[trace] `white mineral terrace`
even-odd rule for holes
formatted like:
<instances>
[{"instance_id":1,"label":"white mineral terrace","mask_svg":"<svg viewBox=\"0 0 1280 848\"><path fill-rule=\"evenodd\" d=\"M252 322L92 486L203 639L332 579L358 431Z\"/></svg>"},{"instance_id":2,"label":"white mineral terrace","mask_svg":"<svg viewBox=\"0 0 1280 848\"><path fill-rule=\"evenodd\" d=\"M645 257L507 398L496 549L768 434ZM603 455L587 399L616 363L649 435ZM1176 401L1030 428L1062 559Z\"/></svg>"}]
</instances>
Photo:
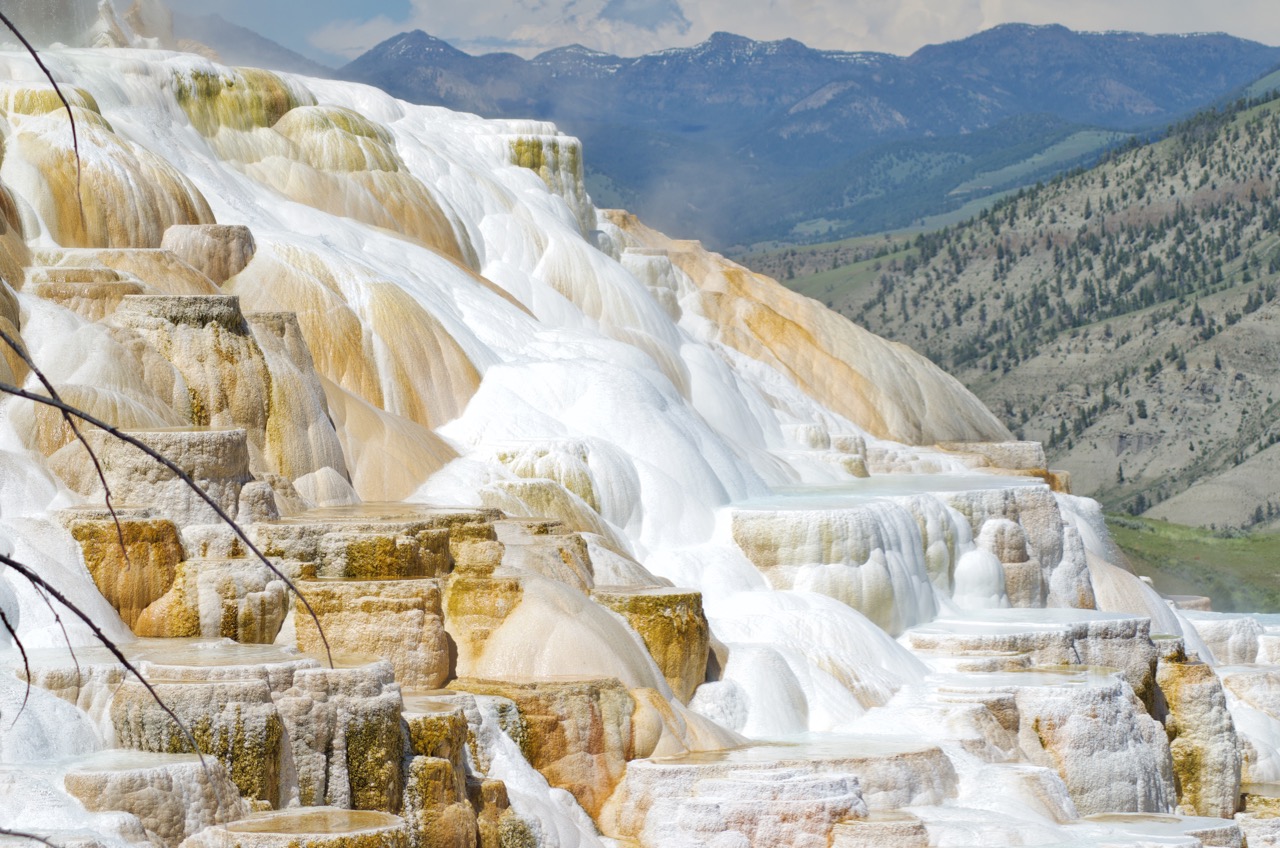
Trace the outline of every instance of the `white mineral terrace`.
<instances>
[{"instance_id":1,"label":"white mineral terrace","mask_svg":"<svg viewBox=\"0 0 1280 848\"><path fill-rule=\"evenodd\" d=\"M1119 562L1095 503L1069 495L1037 445L1018 443L972 395L925 360L692 243L667 239L623 212L596 210L583 188L581 145L542 122L494 121L401 103L369 87L224 66L176 49L155 1L118 16L108 4L58 0L19 20L62 46L44 55L70 99L80 133L80 196L65 112L26 54L0 53L0 320L66 400L128 432L188 473L269 559L264 565L175 474L101 431L86 431L118 508L113 520L85 450L55 412L15 396L0 401L0 553L29 565L96 623L151 685L160 702L76 618L9 569L0 569L0 607L19 640L0 629L0 827L78 846L418 848L964 846L1280 845L1280 617L1176 609ZM3 354L0 381L42 391L23 359Z\"/></svg>"}]
</instances>

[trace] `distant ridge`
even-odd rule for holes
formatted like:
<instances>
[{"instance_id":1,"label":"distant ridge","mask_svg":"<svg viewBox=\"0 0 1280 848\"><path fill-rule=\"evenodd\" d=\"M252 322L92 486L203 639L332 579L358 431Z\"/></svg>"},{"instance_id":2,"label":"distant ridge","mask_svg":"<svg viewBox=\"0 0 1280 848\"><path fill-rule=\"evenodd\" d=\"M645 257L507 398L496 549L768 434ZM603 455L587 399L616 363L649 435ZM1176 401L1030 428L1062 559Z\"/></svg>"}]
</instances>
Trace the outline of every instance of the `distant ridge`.
<instances>
[{"instance_id":1,"label":"distant ridge","mask_svg":"<svg viewBox=\"0 0 1280 848\"><path fill-rule=\"evenodd\" d=\"M175 37L200 42L214 49L225 63L235 66L250 66L320 77L334 77L334 70L293 51L246 28L231 23L216 14L197 16L175 12L172 18Z\"/></svg>"},{"instance_id":2,"label":"distant ridge","mask_svg":"<svg viewBox=\"0 0 1280 848\"><path fill-rule=\"evenodd\" d=\"M964 202L951 192L981 171L995 171L1034 156L1085 130L1128 133L1160 128L1247 84L1280 65L1280 49L1223 34L1183 36L1075 32L1061 26L1006 24L961 40L922 48L909 56L816 50L792 39L763 42L719 31L700 44L626 59L575 45L545 52L530 60L504 53L471 56L421 31L395 35L338 71L342 77L374 84L404 99L497 117L548 118L584 140L592 195L626 205L666 229L698 236L722 246L771 238L799 239L900 226ZM1102 132L1054 162L1058 169L1090 161L1116 139ZM915 194L886 206L905 187Z\"/></svg>"}]
</instances>

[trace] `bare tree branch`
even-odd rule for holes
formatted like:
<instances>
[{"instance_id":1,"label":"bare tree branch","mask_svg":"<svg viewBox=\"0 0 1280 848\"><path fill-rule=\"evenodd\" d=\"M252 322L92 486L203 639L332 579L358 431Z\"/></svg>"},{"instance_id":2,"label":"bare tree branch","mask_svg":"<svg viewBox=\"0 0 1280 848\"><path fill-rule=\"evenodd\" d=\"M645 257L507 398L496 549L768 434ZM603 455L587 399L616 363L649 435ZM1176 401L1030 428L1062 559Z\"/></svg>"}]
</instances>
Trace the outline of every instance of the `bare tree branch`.
<instances>
[{"instance_id":1,"label":"bare tree branch","mask_svg":"<svg viewBox=\"0 0 1280 848\"><path fill-rule=\"evenodd\" d=\"M85 447L104 490L104 499L106 507L114 522L121 551L126 565L130 564L128 551L119 517L112 503L112 494L106 479L104 471L96 454L90 447L73 417L68 413L62 410L61 415L78 441ZM10 336L7 332L0 328L0 339L14 351L37 377L51 397L61 402L61 397L47 377L31 358L22 344Z\"/></svg>"},{"instance_id":2,"label":"bare tree branch","mask_svg":"<svg viewBox=\"0 0 1280 848\"><path fill-rule=\"evenodd\" d=\"M45 64L35 48L3 12L0 12L0 20L19 40L25 49L32 57L44 75L48 79L61 102L69 118L76 164L76 177L77 199L81 199L81 164L78 140L78 135L73 111L71 106L49 68ZM84 224L83 206L79 205L81 224Z\"/></svg>"},{"instance_id":3,"label":"bare tree branch","mask_svg":"<svg viewBox=\"0 0 1280 848\"><path fill-rule=\"evenodd\" d=\"M50 848L61 848L63 847L43 837L28 833L0 828L0 836L7 836L22 839L30 840L47 846Z\"/></svg>"},{"instance_id":4,"label":"bare tree branch","mask_svg":"<svg viewBox=\"0 0 1280 848\"><path fill-rule=\"evenodd\" d=\"M22 563L0 553L0 563L15 571L34 586L37 586L47 592L63 606L83 622L92 632L97 640L114 656L117 661L141 683L160 707L177 725L185 738L204 765L204 757L194 736L140 672L127 658L113 640L105 634L93 619L30 568Z\"/></svg>"},{"instance_id":5,"label":"bare tree branch","mask_svg":"<svg viewBox=\"0 0 1280 848\"><path fill-rule=\"evenodd\" d=\"M329 665L333 667L332 652L318 617L310 603L289 578L275 566L249 538L243 529L185 472L170 459L130 434L75 407L50 397L27 391L7 383L0 382L0 392L23 398L58 409L105 431L117 439L133 446L169 470L209 506L245 545L250 552L259 560L295 594L315 623L325 649Z\"/></svg>"},{"instance_id":6,"label":"bare tree branch","mask_svg":"<svg viewBox=\"0 0 1280 848\"><path fill-rule=\"evenodd\" d=\"M74 664L76 672L77 688L83 685L82 672L63 620L52 603L48 595L38 587L32 586L35 592L45 604L59 627Z\"/></svg>"},{"instance_id":7,"label":"bare tree branch","mask_svg":"<svg viewBox=\"0 0 1280 848\"><path fill-rule=\"evenodd\" d=\"M22 703L10 726L12 728L16 723L25 709L31 692L31 670L28 656L19 636L4 611L0 608L0 621L5 629L11 636L14 643L21 655L23 663L25 676L25 689Z\"/></svg>"}]
</instances>

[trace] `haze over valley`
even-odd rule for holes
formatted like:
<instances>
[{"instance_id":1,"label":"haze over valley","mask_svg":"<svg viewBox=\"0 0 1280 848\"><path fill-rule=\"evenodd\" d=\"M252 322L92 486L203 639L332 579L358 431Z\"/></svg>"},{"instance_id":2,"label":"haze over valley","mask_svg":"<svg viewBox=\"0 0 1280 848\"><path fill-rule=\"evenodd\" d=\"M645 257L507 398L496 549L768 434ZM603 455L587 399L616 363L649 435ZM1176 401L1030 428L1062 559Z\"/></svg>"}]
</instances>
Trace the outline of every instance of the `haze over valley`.
<instances>
[{"instance_id":1,"label":"haze over valley","mask_svg":"<svg viewBox=\"0 0 1280 848\"><path fill-rule=\"evenodd\" d=\"M0 845L124 848L903 848L1010 845L1129 848L1280 845L1280 592L1275 590L1274 395L1280 257L1275 182L1280 103L1270 94L1277 49L1232 35L1145 36L1009 24L898 57L703 32L728 6L641 0L439 7L402 1L308 4L302 34L344 52L389 26L433 16L457 30L536 46L570 26L633 45L670 35L675 48L631 58L579 49L482 58L412 32L331 75L304 46L245 35L235 25L276 22L293 0L251 8L238 22L176 17L158 0L50 0L5 10L39 49L0 48ZM354 66L512 109L555 108L613 123L631 148L584 141L535 116L484 118L342 78ZM885 38L964 24L977 5L923 3L922 24L874 2L831 22ZM678 229L612 205L648 172L661 173ZM949 213L948 227L810 244L877 218ZM800 292L709 249L765 227L796 242L748 255ZM1193 117L1154 145L1135 138L1249 85L1248 100ZM1175 0L1165 13L1181 28L1197 0ZM732 4L745 27L769 18L761 7ZM831 8L810 2L794 25L814 26ZM788 195L801 158L817 182ZM1160 514L1217 525L1201 531L1154 520ZM1123 1L1072 14L1131 14ZM257 56L293 71L228 65ZM710 165L755 167L755 183Z\"/></svg>"}]
</instances>

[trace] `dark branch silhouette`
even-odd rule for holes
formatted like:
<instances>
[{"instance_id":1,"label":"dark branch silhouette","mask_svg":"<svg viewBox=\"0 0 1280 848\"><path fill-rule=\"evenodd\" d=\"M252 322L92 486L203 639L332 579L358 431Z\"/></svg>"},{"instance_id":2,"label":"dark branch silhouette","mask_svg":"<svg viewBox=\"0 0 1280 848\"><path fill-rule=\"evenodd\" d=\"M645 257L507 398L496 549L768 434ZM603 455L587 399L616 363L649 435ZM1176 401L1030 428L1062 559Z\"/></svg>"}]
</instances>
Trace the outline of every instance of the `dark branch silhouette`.
<instances>
[{"instance_id":1,"label":"dark branch silhouette","mask_svg":"<svg viewBox=\"0 0 1280 848\"><path fill-rule=\"evenodd\" d=\"M25 649L14 627L10 622L4 611L0 608L0 623L9 634L22 657L26 684L22 703L10 726L12 728L21 716L27 705L31 690L31 671L29 659Z\"/></svg>"},{"instance_id":2,"label":"dark branch silhouette","mask_svg":"<svg viewBox=\"0 0 1280 848\"><path fill-rule=\"evenodd\" d=\"M0 22L18 38L24 48L32 57L43 74L49 81L67 113L71 126L72 141L76 164L76 177L77 201L81 199L81 161L78 140L78 135L72 107L52 73L43 61L38 52L30 42L2 11L0 14ZM84 224L83 206L78 204L78 208L82 225Z\"/></svg>"},{"instance_id":3,"label":"dark branch silhouette","mask_svg":"<svg viewBox=\"0 0 1280 848\"><path fill-rule=\"evenodd\" d=\"M76 438L87 451L98 478L104 489L104 500L106 507L114 522L121 551L127 567L130 563L128 551L121 523L112 502L112 494L100 461L86 440L72 415L63 410L62 417ZM62 399L52 384L35 364L21 343L10 336L7 332L0 328L0 339L14 351L37 377L52 398L62 403Z\"/></svg>"},{"instance_id":4,"label":"dark branch silhouette","mask_svg":"<svg viewBox=\"0 0 1280 848\"><path fill-rule=\"evenodd\" d=\"M30 357L21 341L0 329L0 340L20 357L49 394L44 396L0 382L0 392L30 400L57 409L70 430L87 452L104 491L105 503L115 525L119 545L127 565L129 556L122 526L112 502L112 495L103 467L84 435L76 420L101 428L115 438L130 444L165 467L201 498L263 564L299 599L317 627L331 668L333 664L331 649L318 617L309 602L296 587L257 547L234 520L177 465L139 440L65 402L47 377ZM193 734L109 636L80 608L28 566L9 556L0 554L0 563L26 580L49 608L62 633L76 667L78 686L81 681L80 666L65 626L51 599L56 600L89 628L95 637L129 673L137 679L156 703L174 722L208 774L208 765ZM61 87L32 44L4 13L0 11L0 22L15 35L51 84L69 118L76 169L76 197L81 226L85 227L82 193L82 165L74 111ZM15 723L27 706L32 684L31 666L17 629L1 609L0 624L10 635L22 658L26 680L23 702L14 719ZM60 847L41 836L0 827L0 835L31 840L53 848ZM221 791L217 790L219 805L223 803Z\"/></svg>"},{"instance_id":5,"label":"dark branch silhouette","mask_svg":"<svg viewBox=\"0 0 1280 848\"><path fill-rule=\"evenodd\" d=\"M248 536L235 520L185 472L170 459L130 434L69 404L0 381L0 392L23 398L58 409L100 429L139 450L174 474L215 512L252 554L286 585L299 599L319 630L330 667L334 667L329 643L323 633L319 619L309 602L288 577L275 566Z\"/></svg>"},{"instance_id":6,"label":"dark branch silhouette","mask_svg":"<svg viewBox=\"0 0 1280 848\"><path fill-rule=\"evenodd\" d=\"M49 848L63 848L45 838L37 835L18 831L10 830L0 827L0 836L7 836L22 839L26 839L49 846Z\"/></svg>"},{"instance_id":7,"label":"dark branch silhouette","mask_svg":"<svg viewBox=\"0 0 1280 848\"><path fill-rule=\"evenodd\" d=\"M97 639L116 659L123 667L139 680L151 696L170 718L177 724L186 740L204 764L204 755L199 749L196 739L186 726L163 700L153 687L123 653L121 649L104 633L92 618L26 565L0 553L0 563L16 572L34 586L38 587L49 593L52 597L89 627Z\"/></svg>"}]
</instances>

